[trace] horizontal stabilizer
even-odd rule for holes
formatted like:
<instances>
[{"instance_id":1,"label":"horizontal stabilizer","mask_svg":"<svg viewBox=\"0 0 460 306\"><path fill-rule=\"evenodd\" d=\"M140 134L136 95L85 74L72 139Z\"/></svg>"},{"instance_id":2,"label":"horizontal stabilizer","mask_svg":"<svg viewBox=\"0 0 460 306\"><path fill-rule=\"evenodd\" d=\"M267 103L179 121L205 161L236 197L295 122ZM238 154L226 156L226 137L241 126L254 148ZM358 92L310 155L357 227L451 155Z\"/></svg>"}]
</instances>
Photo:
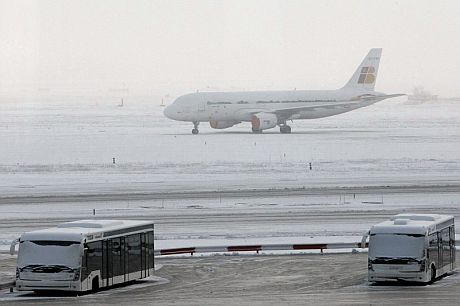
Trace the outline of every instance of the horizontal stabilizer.
<instances>
[{"instance_id":1,"label":"horizontal stabilizer","mask_svg":"<svg viewBox=\"0 0 460 306\"><path fill-rule=\"evenodd\" d=\"M401 96L405 96L407 94L391 94L387 95L373 95L365 97L361 97L361 100L376 100L380 101L385 99L397 97Z\"/></svg>"}]
</instances>

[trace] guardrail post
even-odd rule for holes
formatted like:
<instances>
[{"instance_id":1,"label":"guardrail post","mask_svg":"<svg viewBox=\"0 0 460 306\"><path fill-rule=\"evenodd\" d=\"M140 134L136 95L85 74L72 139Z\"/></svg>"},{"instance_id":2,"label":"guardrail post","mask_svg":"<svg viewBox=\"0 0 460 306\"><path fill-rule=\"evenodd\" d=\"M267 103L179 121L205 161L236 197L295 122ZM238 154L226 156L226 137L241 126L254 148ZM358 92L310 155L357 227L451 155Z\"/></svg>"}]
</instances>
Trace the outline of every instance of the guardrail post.
<instances>
[{"instance_id":1,"label":"guardrail post","mask_svg":"<svg viewBox=\"0 0 460 306\"><path fill-rule=\"evenodd\" d=\"M10 255L14 255L15 253L15 247L18 243L19 245L19 238L16 238L18 239L14 239L11 243L10 248Z\"/></svg>"},{"instance_id":2,"label":"guardrail post","mask_svg":"<svg viewBox=\"0 0 460 306\"><path fill-rule=\"evenodd\" d=\"M363 248L367 247L366 246L366 241L370 234L370 231L368 231L364 233L362 238L360 247Z\"/></svg>"}]
</instances>

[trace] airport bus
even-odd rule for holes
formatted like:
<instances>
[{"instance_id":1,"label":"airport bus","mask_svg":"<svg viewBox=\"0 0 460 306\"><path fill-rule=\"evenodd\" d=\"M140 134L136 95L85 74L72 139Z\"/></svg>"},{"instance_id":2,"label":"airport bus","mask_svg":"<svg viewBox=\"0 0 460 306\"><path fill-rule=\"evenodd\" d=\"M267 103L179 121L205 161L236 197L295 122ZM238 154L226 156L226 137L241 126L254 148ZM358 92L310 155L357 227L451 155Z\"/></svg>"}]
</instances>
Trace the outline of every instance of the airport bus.
<instances>
[{"instance_id":1,"label":"airport bus","mask_svg":"<svg viewBox=\"0 0 460 306\"><path fill-rule=\"evenodd\" d=\"M16 273L16 289L37 291L52 290L83 292L128 282L147 277L154 273L154 222L146 221L118 220L81 220L60 224L56 227L24 233L18 240L19 246Z\"/></svg>"},{"instance_id":2,"label":"airport bus","mask_svg":"<svg viewBox=\"0 0 460 306\"><path fill-rule=\"evenodd\" d=\"M433 214L399 214L386 221L373 226L369 232L368 273L368 281L373 282L389 281L396 280L426 283L433 282L439 277L455 269L455 229L453 216Z\"/></svg>"}]
</instances>

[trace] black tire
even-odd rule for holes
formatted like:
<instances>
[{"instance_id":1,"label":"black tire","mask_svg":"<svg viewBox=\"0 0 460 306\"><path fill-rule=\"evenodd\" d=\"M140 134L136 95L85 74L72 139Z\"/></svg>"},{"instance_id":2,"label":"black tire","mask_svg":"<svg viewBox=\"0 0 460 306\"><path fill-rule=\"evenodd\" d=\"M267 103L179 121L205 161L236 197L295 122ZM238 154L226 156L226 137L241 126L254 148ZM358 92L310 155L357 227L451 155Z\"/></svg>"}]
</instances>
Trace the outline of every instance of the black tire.
<instances>
[{"instance_id":1,"label":"black tire","mask_svg":"<svg viewBox=\"0 0 460 306\"><path fill-rule=\"evenodd\" d=\"M291 127L287 125L283 125L285 126L280 126L280 133L287 133L287 134L291 133Z\"/></svg>"},{"instance_id":2,"label":"black tire","mask_svg":"<svg viewBox=\"0 0 460 306\"><path fill-rule=\"evenodd\" d=\"M99 288L99 280L97 275L94 279L93 277L92 284L92 291L97 291Z\"/></svg>"},{"instance_id":3,"label":"black tire","mask_svg":"<svg viewBox=\"0 0 460 306\"><path fill-rule=\"evenodd\" d=\"M199 133L199 130L195 128L193 129L192 130L192 134L195 135Z\"/></svg>"},{"instance_id":4,"label":"black tire","mask_svg":"<svg viewBox=\"0 0 460 306\"><path fill-rule=\"evenodd\" d=\"M430 281L429 283L431 284L435 282L436 278L436 269L433 265L431 268Z\"/></svg>"}]
</instances>

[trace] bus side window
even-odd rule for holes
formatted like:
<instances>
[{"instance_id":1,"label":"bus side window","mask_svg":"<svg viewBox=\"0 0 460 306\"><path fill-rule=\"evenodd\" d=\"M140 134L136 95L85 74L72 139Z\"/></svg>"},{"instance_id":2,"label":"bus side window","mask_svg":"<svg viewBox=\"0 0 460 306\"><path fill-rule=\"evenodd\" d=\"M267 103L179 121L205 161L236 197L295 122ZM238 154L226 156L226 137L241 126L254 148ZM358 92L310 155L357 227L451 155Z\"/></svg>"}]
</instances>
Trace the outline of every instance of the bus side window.
<instances>
[{"instance_id":1,"label":"bus side window","mask_svg":"<svg viewBox=\"0 0 460 306\"><path fill-rule=\"evenodd\" d=\"M120 238L113 238L112 241L112 256L113 274L114 276L118 276L123 274L122 271L123 271L121 265L122 264L121 259L121 245Z\"/></svg>"},{"instance_id":2,"label":"bus side window","mask_svg":"<svg viewBox=\"0 0 460 306\"><path fill-rule=\"evenodd\" d=\"M429 235L429 247L432 248L437 248L438 240L437 242L437 237L436 233L434 234Z\"/></svg>"},{"instance_id":3,"label":"bus side window","mask_svg":"<svg viewBox=\"0 0 460 306\"><path fill-rule=\"evenodd\" d=\"M428 258L431 258L435 260L437 265L438 246L438 238L436 233L429 235L429 243Z\"/></svg>"},{"instance_id":4,"label":"bus side window","mask_svg":"<svg viewBox=\"0 0 460 306\"><path fill-rule=\"evenodd\" d=\"M141 270L141 243L140 234L135 234L127 236L128 261L129 259L129 269L128 273L132 273Z\"/></svg>"},{"instance_id":5,"label":"bus side window","mask_svg":"<svg viewBox=\"0 0 460 306\"><path fill-rule=\"evenodd\" d=\"M95 241L97 242L93 242L86 244L88 245L87 256L87 266L88 274L92 271L102 270L102 241Z\"/></svg>"},{"instance_id":6,"label":"bus side window","mask_svg":"<svg viewBox=\"0 0 460 306\"><path fill-rule=\"evenodd\" d=\"M451 242L450 241L450 228L446 228L441 231L442 246L442 250L443 266L449 263L450 263L450 258L451 254L450 249Z\"/></svg>"}]
</instances>

